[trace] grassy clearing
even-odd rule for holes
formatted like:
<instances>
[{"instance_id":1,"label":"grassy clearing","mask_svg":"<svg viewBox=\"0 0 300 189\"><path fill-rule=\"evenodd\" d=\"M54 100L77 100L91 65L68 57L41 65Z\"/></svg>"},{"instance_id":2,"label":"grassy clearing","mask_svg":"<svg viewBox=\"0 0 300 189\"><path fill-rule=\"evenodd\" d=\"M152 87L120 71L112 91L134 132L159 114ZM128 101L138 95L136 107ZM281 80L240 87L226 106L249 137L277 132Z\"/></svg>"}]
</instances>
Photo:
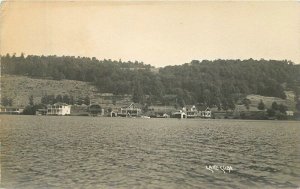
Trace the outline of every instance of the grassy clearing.
<instances>
[{"instance_id":1,"label":"grassy clearing","mask_svg":"<svg viewBox=\"0 0 300 189\"><path fill-rule=\"evenodd\" d=\"M5 96L13 99L13 106L26 106L28 103L28 96L33 95L35 103L39 103L42 96L48 94L58 95L59 94L64 95L66 94L74 96L75 98L89 96L92 98L100 94L94 86L89 83L79 81L69 80L61 80L61 81L41 79L35 79L23 76L5 75L1 77L1 96L3 97Z\"/></svg>"},{"instance_id":2,"label":"grassy clearing","mask_svg":"<svg viewBox=\"0 0 300 189\"><path fill-rule=\"evenodd\" d=\"M250 107L257 107L259 102L262 100L268 109L269 109L274 101L278 104L282 104L287 106L289 110L295 110L295 106L296 104L294 99L295 97L295 95L293 91L285 91L285 93L287 97L286 99L283 99L275 97L269 97L258 95L247 95L247 100L248 98L251 102Z\"/></svg>"}]
</instances>

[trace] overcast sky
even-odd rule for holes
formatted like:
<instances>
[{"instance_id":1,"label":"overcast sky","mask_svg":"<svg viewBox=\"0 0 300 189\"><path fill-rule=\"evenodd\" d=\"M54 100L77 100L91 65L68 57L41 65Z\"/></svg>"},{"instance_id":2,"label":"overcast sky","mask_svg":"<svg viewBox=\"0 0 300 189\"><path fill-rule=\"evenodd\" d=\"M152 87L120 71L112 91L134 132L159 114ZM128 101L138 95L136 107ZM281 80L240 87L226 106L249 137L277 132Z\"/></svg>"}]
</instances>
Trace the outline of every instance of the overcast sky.
<instances>
[{"instance_id":1,"label":"overcast sky","mask_svg":"<svg viewBox=\"0 0 300 189\"><path fill-rule=\"evenodd\" d=\"M159 67L167 65L183 64L194 59L246 59L250 58L257 59L287 59L300 64L300 2L170 2L115 2L111 3L97 2L60 2L56 1L48 2L28 2L8 1L1 4L0 36L1 54L12 53L19 53L42 55L67 55L96 57L100 59L131 60L136 60Z\"/></svg>"}]
</instances>

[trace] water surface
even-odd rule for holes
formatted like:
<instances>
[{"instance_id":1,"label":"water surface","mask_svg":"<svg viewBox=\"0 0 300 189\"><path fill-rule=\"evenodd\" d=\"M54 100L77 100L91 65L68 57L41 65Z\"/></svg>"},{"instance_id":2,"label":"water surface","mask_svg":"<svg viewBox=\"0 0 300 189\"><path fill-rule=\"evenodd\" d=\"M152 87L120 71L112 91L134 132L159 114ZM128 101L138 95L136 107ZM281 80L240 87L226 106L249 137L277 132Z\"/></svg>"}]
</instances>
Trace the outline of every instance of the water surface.
<instances>
[{"instance_id":1,"label":"water surface","mask_svg":"<svg viewBox=\"0 0 300 189\"><path fill-rule=\"evenodd\" d=\"M300 185L300 122L268 121L212 120L190 119L186 120L170 119L146 119L83 117L16 116L1 116L0 136L1 142L1 187L6 188L292 188L297 189ZM207 165L230 166L234 169L230 172L212 171L206 169Z\"/></svg>"}]
</instances>

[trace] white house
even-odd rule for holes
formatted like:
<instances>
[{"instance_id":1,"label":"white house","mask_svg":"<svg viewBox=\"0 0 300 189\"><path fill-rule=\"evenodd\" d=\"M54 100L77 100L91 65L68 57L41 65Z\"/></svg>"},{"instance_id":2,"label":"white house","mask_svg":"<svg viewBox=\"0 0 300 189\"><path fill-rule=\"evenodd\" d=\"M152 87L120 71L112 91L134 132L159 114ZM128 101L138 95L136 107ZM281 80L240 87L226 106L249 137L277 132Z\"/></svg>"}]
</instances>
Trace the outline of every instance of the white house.
<instances>
[{"instance_id":1,"label":"white house","mask_svg":"<svg viewBox=\"0 0 300 189\"><path fill-rule=\"evenodd\" d=\"M292 111L286 111L286 115L289 116L294 116L294 112Z\"/></svg>"},{"instance_id":2,"label":"white house","mask_svg":"<svg viewBox=\"0 0 300 189\"><path fill-rule=\"evenodd\" d=\"M182 110L186 112L187 116L187 118L196 118L198 115L198 111L196 107L195 106L195 105L188 107Z\"/></svg>"},{"instance_id":3,"label":"white house","mask_svg":"<svg viewBox=\"0 0 300 189\"><path fill-rule=\"evenodd\" d=\"M121 108L121 113L118 115L125 117L130 117L134 116L132 117L140 116L142 111L141 108L139 108L137 104L131 103L133 104L131 104L127 107L125 108Z\"/></svg>"},{"instance_id":4,"label":"white house","mask_svg":"<svg viewBox=\"0 0 300 189\"><path fill-rule=\"evenodd\" d=\"M71 109L71 105L61 104L55 104L53 105L48 105L47 108L47 114L45 115L70 115Z\"/></svg>"},{"instance_id":5,"label":"white house","mask_svg":"<svg viewBox=\"0 0 300 189\"><path fill-rule=\"evenodd\" d=\"M211 110L207 107L205 110L201 111L199 111L200 117L205 118L211 118Z\"/></svg>"}]
</instances>

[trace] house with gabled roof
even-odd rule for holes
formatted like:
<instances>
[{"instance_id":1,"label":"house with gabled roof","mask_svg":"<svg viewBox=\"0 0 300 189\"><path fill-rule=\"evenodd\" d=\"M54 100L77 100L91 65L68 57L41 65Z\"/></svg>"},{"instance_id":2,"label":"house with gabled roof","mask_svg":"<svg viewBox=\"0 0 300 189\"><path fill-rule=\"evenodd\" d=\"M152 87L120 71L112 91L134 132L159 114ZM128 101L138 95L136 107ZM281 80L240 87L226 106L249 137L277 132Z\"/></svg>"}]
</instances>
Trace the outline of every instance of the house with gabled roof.
<instances>
[{"instance_id":1,"label":"house with gabled roof","mask_svg":"<svg viewBox=\"0 0 300 189\"><path fill-rule=\"evenodd\" d=\"M127 117L136 117L141 115L142 111L141 107L140 105L135 103L131 103L130 105L126 107L122 107L120 111L120 113L118 113L118 116Z\"/></svg>"},{"instance_id":2,"label":"house with gabled roof","mask_svg":"<svg viewBox=\"0 0 300 189\"><path fill-rule=\"evenodd\" d=\"M211 118L212 116L212 115L211 111L209 107L200 107L199 114L200 117L203 118Z\"/></svg>"},{"instance_id":3,"label":"house with gabled roof","mask_svg":"<svg viewBox=\"0 0 300 189\"><path fill-rule=\"evenodd\" d=\"M187 117L188 118L194 118L198 117L198 113L199 113L195 105L189 105L185 107L184 110L186 111Z\"/></svg>"}]
</instances>

